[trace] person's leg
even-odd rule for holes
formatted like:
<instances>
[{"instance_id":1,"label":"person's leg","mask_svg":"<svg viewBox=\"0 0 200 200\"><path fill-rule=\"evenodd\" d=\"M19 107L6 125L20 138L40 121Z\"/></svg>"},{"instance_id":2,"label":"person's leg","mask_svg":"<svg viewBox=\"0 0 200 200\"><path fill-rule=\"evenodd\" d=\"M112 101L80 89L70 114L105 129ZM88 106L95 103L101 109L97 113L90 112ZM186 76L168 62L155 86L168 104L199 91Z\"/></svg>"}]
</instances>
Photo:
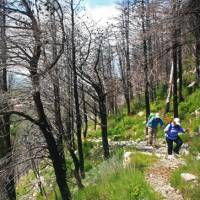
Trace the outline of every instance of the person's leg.
<instances>
[{"instance_id":1,"label":"person's leg","mask_svg":"<svg viewBox=\"0 0 200 200\"><path fill-rule=\"evenodd\" d=\"M156 138L157 130L156 129L152 129L152 145L155 146L157 145Z\"/></svg>"},{"instance_id":2,"label":"person's leg","mask_svg":"<svg viewBox=\"0 0 200 200\"><path fill-rule=\"evenodd\" d=\"M180 147L181 147L183 143L180 137L178 137L175 141L176 145L174 149L174 152L177 154L179 154Z\"/></svg>"},{"instance_id":3,"label":"person's leg","mask_svg":"<svg viewBox=\"0 0 200 200\"><path fill-rule=\"evenodd\" d=\"M145 127L145 133L144 138L148 145L148 127Z\"/></svg>"},{"instance_id":4,"label":"person's leg","mask_svg":"<svg viewBox=\"0 0 200 200\"><path fill-rule=\"evenodd\" d=\"M148 145L152 145L152 138L153 132L152 134L153 130L151 127L148 127Z\"/></svg>"},{"instance_id":5,"label":"person's leg","mask_svg":"<svg viewBox=\"0 0 200 200\"><path fill-rule=\"evenodd\" d=\"M166 139L168 147L168 155L172 155L173 145L173 140L171 140L167 138Z\"/></svg>"}]
</instances>

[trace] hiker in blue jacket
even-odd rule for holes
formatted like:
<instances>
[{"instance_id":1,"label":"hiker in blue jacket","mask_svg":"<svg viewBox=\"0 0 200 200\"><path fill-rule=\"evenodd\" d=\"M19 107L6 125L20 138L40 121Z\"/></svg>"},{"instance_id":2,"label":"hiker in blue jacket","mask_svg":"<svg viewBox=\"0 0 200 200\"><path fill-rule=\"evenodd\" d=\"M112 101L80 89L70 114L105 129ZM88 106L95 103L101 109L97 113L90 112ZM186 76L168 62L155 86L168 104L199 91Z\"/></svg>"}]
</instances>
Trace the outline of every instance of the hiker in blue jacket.
<instances>
[{"instance_id":1,"label":"hiker in blue jacket","mask_svg":"<svg viewBox=\"0 0 200 200\"><path fill-rule=\"evenodd\" d=\"M179 154L180 147L181 147L183 143L181 139L178 134L181 133L185 133L185 130L181 127L180 120L179 118L174 118L173 122L167 125L165 129L164 130L165 134L166 132L166 139L168 147L168 155L172 155L172 151L174 151L175 154ZM173 142L177 143L176 144L175 148L173 150Z\"/></svg>"},{"instance_id":2,"label":"hiker in blue jacket","mask_svg":"<svg viewBox=\"0 0 200 200\"><path fill-rule=\"evenodd\" d=\"M149 119L146 125L148 132L148 140L147 144L149 145L156 146L156 140L157 128L160 123L161 128L162 127L164 127L164 125L163 121L160 117L159 113L157 113Z\"/></svg>"}]
</instances>

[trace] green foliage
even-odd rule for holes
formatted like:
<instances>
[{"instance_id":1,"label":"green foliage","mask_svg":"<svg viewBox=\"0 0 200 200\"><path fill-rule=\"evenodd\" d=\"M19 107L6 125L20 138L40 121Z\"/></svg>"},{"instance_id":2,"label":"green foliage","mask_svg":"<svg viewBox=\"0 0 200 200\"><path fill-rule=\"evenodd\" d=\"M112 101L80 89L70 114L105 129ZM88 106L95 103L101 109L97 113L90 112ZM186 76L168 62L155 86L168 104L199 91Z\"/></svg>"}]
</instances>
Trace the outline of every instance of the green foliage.
<instances>
[{"instance_id":1,"label":"green foliage","mask_svg":"<svg viewBox=\"0 0 200 200\"><path fill-rule=\"evenodd\" d=\"M25 176L20 179L16 187L16 194L18 198L19 200L20 198L20 197L27 194L30 190L30 185L35 179L35 177L33 171L29 171L29 173Z\"/></svg>"},{"instance_id":2,"label":"green foliage","mask_svg":"<svg viewBox=\"0 0 200 200\"><path fill-rule=\"evenodd\" d=\"M187 158L187 162L186 165L183 166L172 173L171 178L171 182L172 186L178 188L182 193L184 197L184 199L191 199L196 200L200 199L200 193L198 184L200 183L199 181L200 177L200 161L196 160L194 157L190 156ZM185 182L181 177L181 173L190 173L195 175L198 176L198 183L189 182Z\"/></svg>"},{"instance_id":3,"label":"green foliage","mask_svg":"<svg viewBox=\"0 0 200 200\"><path fill-rule=\"evenodd\" d=\"M37 180L34 174L33 170L29 170L29 172L18 181L16 189L17 199L21 199L22 196L29 194L29 193L31 190L32 194L36 195L37 198L35 199L40 200L46 199L45 198L45 197L41 195L38 187L37 186ZM51 192L53 190L55 182L53 180L55 179L53 179L55 175L54 174L53 168L50 166L46 166L46 162L44 161L42 161L39 166L40 174L44 179L44 183L43 186L48 196ZM34 184L34 188L33 186Z\"/></svg>"},{"instance_id":4,"label":"green foliage","mask_svg":"<svg viewBox=\"0 0 200 200\"><path fill-rule=\"evenodd\" d=\"M83 149L85 156L88 156L89 155L91 150L94 146L94 144L92 142L88 141L84 141L83 145Z\"/></svg>"},{"instance_id":5,"label":"green foliage","mask_svg":"<svg viewBox=\"0 0 200 200\"><path fill-rule=\"evenodd\" d=\"M167 93L168 85L167 84L163 84L159 86L156 90L156 98L159 100L165 98Z\"/></svg>"},{"instance_id":6,"label":"green foliage","mask_svg":"<svg viewBox=\"0 0 200 200\"><path fill-rule=\"evenodd\" d=\"M157 160L156 156L153 156L147 155L143 153L135 153L131 158L131 166L132 166L138 170L143 171L144 171L144 169L152 164L157 161Z\"/></svg>"},{"instance_id":7,"label":"green foliage","mask_svg":"<svg viewBox=\"0 0 200 200\"><path fill-rule=\"evenodd\" d=\"M107 180L101 181L98 185L94 185L89 187L83 191L82 191L77 195L73 196L75 200L81 199L79 200L93 200L94 198L98 200L122 200L124 199L129 200L136 199L134 200L145 199L156 199L154 194L153 194L152 190L150 190L147 184L144 180L143 176L140 172L132 170L125 170L118 173L114 175L107 178Z\"/></svg>"},{"instance_id":8,"label":"green foliage","mask_svg":"<svg viewBox=\"0 0 200 200\"><path fill-rule=\"evenodd\" d=\"M131 106L132 114L136 114L140 111L144 109L145 109L145 101L140 99L136 99L138 100L132 100L131 102Z\"/></svg>"},{"instance_id":9,"label":"green foliage","mask_svg":"<svg viewBox=\"0 0 200 200\"><path fill-rule=\"evenodd\" d=\"M200 152L200 137L199 136L195 136L197 137L194 137L191 139L189 145L190 143L190 151L192 154L193 155L198 155L196 154Z\"/></svg>"},{"instance_id":10,"label":"green foliage","mask_svg":"<svg viewBox=\"0 0 200 200\"><path fill-rule=\"evenodd\" d=\"M147 166L142 159L139 158L140 156L136 154L137 158L134 162L137 163L137 167L133 168L125 169L122 167L122 163L121 159L123 151L119 150L115 156L109 160L102 163L99 168L97 173L99 174L97 181L93 184L85 188L85 189L74 194L74 198L72 199L79 200L93 200L94 198L98 200L119 200L146 199L151 200L155 199L159 199L157 195L153 191L147 183L144 176L142 172L137 169L144 165ZM146 162L150 161L150 157L145 155L143 157Z\"/></svg>"},{"instance_id":11,"label":"green foliage","mask_svg":"<svg viewBox=\"0 0 200 200\"><path fill-rule=\"evenodd\" d=\"M198 178L198 183L196 184L199 184L200 176L200 161L196 160L195 158L200 151L200 137L195 135L194 133L198 131L200 123L200 119L195 117L193 113L194 111L200 107L200 90L198 89L192 94L188 96L187 97L184 102L180 103L179 110L180 116L182 119L182 126L186 128L189 128L189 133L187 133L182 136L183 140L189 144L190 148L190 154L186 159L186 165L182 166L182 167L174 171L171 176L171 181L172 185L180 190L184 196L184 199L193 199L195 200L200 199L200 195L199 186L193 183L184 182L179 174L184 173L190 173L196 175Z\"/></svg>"},{"instance_id":12,"label":"green foliage","mask_svg":"<svg viewBox=\"0 0 200 200\"><path fill-rule=\"evenodd\" d=\"M163 113L164 109L164 105L165 107L164 102L163 100L158 100L156 101L151 103L151 111L155 113L157 112L161 112L162 111Z\"/></svg>"},{"instance_id":13,"label":"green foliage","mask_svg":"<svg viewBox=\"0 0 200 200\"><path fill-rule=\"evenodd\" d=\"M17 122L13 122L10 127L10 132L11 136L16 137L17 133L17 132L19 129L19 124Z\"/></svg>"},{"instance_id":14,"label":"green foliage","mask_svg":"<svg viewBox=\"0 0 200 200\"><path fill-rule=\"evenodd\" d=\"M86 178L83 183L87 186L83 191L75 192L74 184L71 189L74 193L74 199L77 200L104 199L108 200L141 199L159 199L146 182L143 173L146 168L156 161L156 158L140 153L135 153L131 159L131 164L129 169L124 169L122 166L122 161L123 149L112 149L111 155L114 151L114 156L107 161L103 161L102 156L102 149L99 144L95 145L91 142L85 141L83 145L85 157L85 162ZM198 131L200 123L200 119L190 114L200 107L200 91L198 88L192 95L186 96L185 101L180 103L179 110L183 128L190 128L190 134L186 134L182 136L184 142L188 142L190 146L190 151L191 155L187 159L186 165L177 170L172 174L171 181L173 186L180 189L183 192L185 199L200 199L200 193L197 187L193 184L189 184L182 181L180 175L183 172L189 172L198 176L200 181L200 161L196 161L195 157L200 151L200 137L193 136L193 133ZM144 134L145 122L144 101L131 101L131 107L137 114L129 116L125 115L127 107L123 106L116 115L110 115L108 119L108 136L113 140L125 140L144 139ZM33 173L31 170L27 175L20 180L17 187L17 195L20 196L27 193L30 189L31 183L36 180ZM155 102L151 103L151 112L163 112L164 106L164 98L166 94L166 86L158 87L157 94L159 97ZM88 129L88 137L95 138L101 138L101 130L99 125L96 131L93 128L94 124L90 122ZM40 169L41 173L45 180L50 180L54 175L52 168L45 168L41 162ZM61 199L57 188L53 185L54 192L51 191L47 198L51 200L57 199ZM186 86L194 78L191 73L191 77L184 79ZM67 163L68 169L73 167L73 162L69 159ZM163 130L159 129L158 133L158 137L164 137ZM13 126L11 130L15 136L17 127ZM38 193L38 198L39 200L43 198ZM142 114L138 114L139 111L143 111ZM187 90L183 92L187 95ZM171 112L169 115L174 116Z\"/></svg>"},{"instance_id":15,"label":"green foliage","mask_svg":"<svg viewBox=\"0 0 200 200\"><path fill-rule=\"evenodd\" d=\"M112 119L109 119L108 123L109 125L108 128L108 135L111 136L112 136L113 140L127 140L131 139L142 138L144 135L144 116L140 116L137 115L133 116L124 116L120 118L116 118L116 121ZM109 123L110 122L111 120L111 123Z\"/></svg>"},{"instance_id":16,"label":"green foliage","mask_svg":"<svg viewBox=\"0 0 200 200\"><path fill-rule=\"evenodd\" d=\"M101 137L101 130L99 126L96 131L94 129L90 128L88 131L87 137L93 138L97 138Z\"/></svg>"},{"instance_id":17,"label":"green foliage","mask_svg":"<svg viewBox=\"0 0 200 200\"><path fill-rule=\"evenodd\" d=\"M200 90L198 90L191 95L186 98L184 102L181 102L179 107L180 117L183 118L189 117L188 114L190 114L196 110L196 109L200 108L200 100L199 102L200 96Z\"/></svg>"}]
</instances>

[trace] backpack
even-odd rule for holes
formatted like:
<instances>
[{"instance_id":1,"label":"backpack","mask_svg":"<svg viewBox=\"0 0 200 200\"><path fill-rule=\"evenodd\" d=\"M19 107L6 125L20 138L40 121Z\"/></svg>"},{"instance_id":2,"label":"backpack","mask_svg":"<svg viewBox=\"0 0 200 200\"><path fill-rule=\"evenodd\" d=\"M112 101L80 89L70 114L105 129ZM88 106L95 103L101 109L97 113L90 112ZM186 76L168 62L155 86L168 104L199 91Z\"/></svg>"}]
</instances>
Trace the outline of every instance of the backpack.
<instances>
[{"instance_id":1,"label":"backpack","mask_svg":"<svg viewBox=\"0 0 200 200\"><path fill-rule=\"evenodd\" d=\"M153 113L151 113L148 118L148 122L152 120L155 116L155 114Z\"/></svg>"},{"instance_id":2,"label":"backpack","mask_svg":"<svg viewBox=\"0 0 200 200\"><path fill-rule=\"evenodd\" d=\"M171 130L172 126L171 122L170 125L166 133L167 136Z\"/></svg>"}]
</instances>

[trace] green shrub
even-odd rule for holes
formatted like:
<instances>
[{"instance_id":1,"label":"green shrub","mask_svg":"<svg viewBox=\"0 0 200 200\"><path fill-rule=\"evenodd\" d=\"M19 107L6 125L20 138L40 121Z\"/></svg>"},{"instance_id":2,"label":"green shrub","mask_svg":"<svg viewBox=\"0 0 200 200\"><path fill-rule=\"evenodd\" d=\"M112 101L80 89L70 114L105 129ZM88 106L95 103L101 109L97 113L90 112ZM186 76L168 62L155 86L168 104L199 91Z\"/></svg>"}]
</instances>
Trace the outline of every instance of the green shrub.
<instances>
[{"instance_id":1,"label":"green shrub","mask_svg":"<svg viewBox=\"0 0 200 200\"><path fill-rule=\"evenodd\" d=\"M135 199L133 200L146 199L150 200L156 199L160 199L153 191L147 183L144 176L142 172L135 168L131 168L127 169L122 168L122 164L121 159L123 152L122 150L119 150L114 157L107 161L104 161L99 168L98 173L99 174L98 179L95 184L90 185L83 190L75 193L73 199L76 200L91 200L95 199L100 200L130 200ZM150 157L145 155L140 159L139 157L143 155L139 155L135 154L137 156L137 160L133 161L138 164L137 165L139 168L142 165L148 166L143 162L147 163L150 161Z\"/></svg>"},{"instance_id":2,"label":"green shrub","mask_svg":"<svg viewBox=\"0 0 200 200\"><path fill-rule=\"evenodd\" d=\"M156 90L156 95L157 99L162 99L166 97L168 86L167 84L163 84L159 86Z\"/></svg>"},{"instance_id":3,"label":"green shrub","mask_svg":"<svg viewBox=\"0 0 200 200\"><path fill-rule=\"evenodd\" d=\"M197 109L200 108L200 100L199 102L200 96L200 90L198 90L191 95L186 98L185 101L180 103L179 107L180 117L184 119L184 117L185 119L187 115L188 117L188 113L192 113L193 112Z\"/></svg>"},{"instance_id":4,"label":"green shrub","mask_svg":"<svg viewBox=\"0 0 200 200\"><path fill-rule=\"evenodd\" d=\"M85 172L86 172L92 169L93 165L93 164L90 160L86 159L84 161L84 166Z\"/></svg>"},{"instance_id":5,"label":"green shrub","mask_svg":"<svg viewBox=\"0 0 200 200\"><path fill-rule=\"evenodd\" d=\"M92 142L88 141L84 141L83 145L83 149L85 156L88 156L91 150L94 146L94 144Z\"/></svg>"},{"instance_id":6,"label":"green shrub","mask_svg":"<svg viewBox=\"0 0 200 200\"><path fill-rule=\"evenodd\" d=\"M154 156L147 155L143 153L135 153L131 158L131 166L132 166L138 170L143 171L144 171L145 168L149 166L155 162L156 162L157 158Z\"/></svg>"},{"instance_id":7,"label":"green shrub","mask_svg":"<svg viewBox=\"0 0 200 200\"><path fill-rule=\"evenodd\" d=\"M190 138L192 139L189 141L190 148L190 152L194 155L195 155L200 152L200 137L197 136L197 137Z\"/></svg>"},{"instance_id":8,"label":"green shrub","mask_svg":"<svg viewBox=\"0 0 200 200\"><path fill-rule=\"evenodd\" d=\"M198 184L200 183L199 181L200 177L200 161L197 161L194 157L190 156L187 159L186 165L185 165L178 169L173 172L171 176L171 182L172 186L179 189L183 195L184 197L184 199L191 199L196 200L200 199L200 195L199 188ZM181 173L190 173L195 175L198 176L198 182L197 184L196 184L192 182L186 182L180 177Z\"/></svg>"}]
</instances>

